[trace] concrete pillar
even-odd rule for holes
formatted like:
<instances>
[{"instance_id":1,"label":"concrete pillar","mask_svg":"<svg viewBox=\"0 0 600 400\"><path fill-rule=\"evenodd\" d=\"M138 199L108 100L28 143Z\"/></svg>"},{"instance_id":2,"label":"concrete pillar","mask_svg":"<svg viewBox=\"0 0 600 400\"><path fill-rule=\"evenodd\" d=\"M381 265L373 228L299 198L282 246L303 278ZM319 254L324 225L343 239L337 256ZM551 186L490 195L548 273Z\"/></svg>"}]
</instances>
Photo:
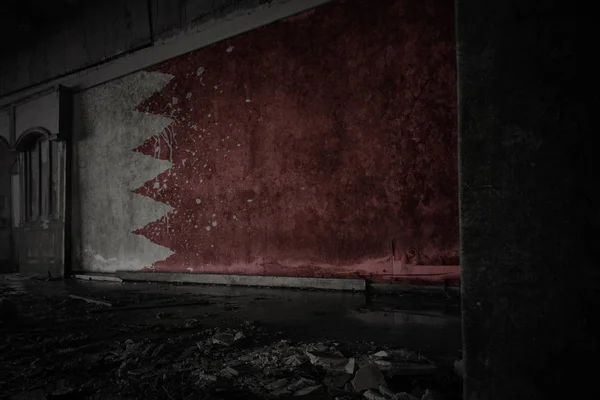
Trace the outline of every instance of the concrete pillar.
<instances>
[{"instance_id":1,"label":"concrete pillar","mask_svg":"<svg viewBox=\"0 0 600 400\"><path fill-rule=\"evenodd\" d=\"M498 400L566 398L600 398L577 396L599 388L597 339L598 332L592 321L600 311L598 303L599 211L600 199L591 191L598 189L598 161L592 161L593 146L585 143L587 128L584 104L595 96L589 85L579 86L575 79L583 74L584 61L576 57L575 50L584 35L582 23L574 20L579 2L520 0L457 0L457 27L458 49L461 260L465 365L465 400Z\"/></svg>"}]
</instances>

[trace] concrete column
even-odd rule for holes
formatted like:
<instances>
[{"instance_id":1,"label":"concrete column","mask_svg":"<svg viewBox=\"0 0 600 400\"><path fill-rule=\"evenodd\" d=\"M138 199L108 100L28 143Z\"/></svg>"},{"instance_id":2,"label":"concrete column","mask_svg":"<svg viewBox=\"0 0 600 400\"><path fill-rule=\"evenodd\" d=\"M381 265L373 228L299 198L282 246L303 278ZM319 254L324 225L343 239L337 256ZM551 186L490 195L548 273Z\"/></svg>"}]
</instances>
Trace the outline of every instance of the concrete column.
<instances>
[{"instance_id":1,"label":"concrete column","mask_svg":"<svg viewBox=\"0 0 600 400\"><path fill-rule=\"evenodd\" d=\"M599 198L591 192L597 189L599 165L592 166L593 147L585 143L587 130L585 109L591 81L584 86L576 84L576 77L583 74L584 61L576 57L575 48L584 35L582 22L574 20L579 2L519 0L457 0L459 102L460 207L464 350L465 354L465 400L498 400L566 398L599 398L577 396L599 388L597 339L599 334L592 322L595 315L600 314L598 276Z\"/></svg>"}]
</instances>

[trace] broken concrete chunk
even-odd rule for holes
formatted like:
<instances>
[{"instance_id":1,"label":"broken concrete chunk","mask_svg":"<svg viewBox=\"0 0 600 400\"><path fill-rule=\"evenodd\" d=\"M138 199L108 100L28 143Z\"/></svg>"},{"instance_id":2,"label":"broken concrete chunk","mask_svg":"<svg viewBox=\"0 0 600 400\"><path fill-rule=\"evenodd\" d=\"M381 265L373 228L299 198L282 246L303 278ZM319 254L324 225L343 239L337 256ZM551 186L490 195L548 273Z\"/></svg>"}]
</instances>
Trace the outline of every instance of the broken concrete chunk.
<instances>
[{"instance_id":1,"label":"broken concrete chunk","mask_svg":"<svg viewBox=\"0 0 600 400\"><path fill-rule=\"evenodd\" d=\"M404 392L400 392L402 393L398 393L395 395L395 399L400 400L421 400L416 397L411 395L411 394Z\"/></svg>"},{"instance_id":2,"label":"broken concrete chunk","mask_svg":"<svg viewBox=\"0 0 600 400\"><path fill-rule=\"evenodd\" d=\"M292 392L294 392L300 389L311 385L315 385L316 382L312 380L301 377L297 380L294 381L289 384L288 383L287 389Z\"/></svg>"},{"instance_id":3,"label":"broken concrete chunk","mask_svg":"<svg viewBox=\"0 0 600 400\"><path fill-rule=\"evenodd\" d=\"M146 357L152 353L156 346L156 345L151 343L141 352L141 356L144 357Z\"/></svg>"},{"instance_id":4,"label":"broken concrete chunk","mask_svg":"<svg viewBox=\"0 0 600 400\"><path fill-rule=\"evenodd\" d=\"M347 363L345 366L345 372L349 374L354 374L356 366L355 358L349 358Z\"/></svg>"},{"instance_id":5,"label":"broken concrete chunk","mask_svg":"<svg viewBox=\"0 0 600 400\"><path fill-rule=\"evenodd\" d=\"M215 344L226 346L231 346L236 340L234 335L230 333L224 332L223 333L219 333L215 334L212 338L212 343Z\"/></svg>"},{"instance_id":6,"label":"broken concrete chunk","mask_svg":"<svg viewBox=\"0 0 600 400\"><path fill-rule=\"evenodd\" d=\"M385 379L382 373L378 367L374 364L368 364L357 371L352 383L354 387L355 391L361 392L370 389L378 389L380 385L386 385Z\"/></svg>"},{"instance_id":7,"label":"broken concrete chunk","mask_svg":"<svg viewBox=\"0 0 600 400\"><path fill-rule=\"evenodd\" d=\"M128 371L128 374L134 376L141 376L149 373L153 371L154 368L150 366L145 366L132 370Z\"/></svg>"},{"instance_id":8,"label":"broken concrete chunk","mask_svg":"<svg viewBox=\"0 0 600 400\"><path fill-rule=\"evenodd\" d=\"M230 346L236 342L244 338L243 332L234 332L236 333L228 332L221 332L215 334L211 339L211 343L226 346Z\"/></svg>"},{"instance_id":9,"label":"broken concrete chunk","mask_svg":"<svg viewBox=\"0 0 600 400\"><path fill-rule=\"evenodd\" d=\"M193 367L189 364L186 362L178 362L180 363L176 363L172 364L172 368L176 371L180 371L179 372L183 371L187 371L193 369Z\"/></svg>"},{"instance_id":10,"label":"broken concrete chunk","mask_svg":"<svg viewBox=\"0 0 600 400\"><path fill-rule=\"evenodd\" d=\"M286 387L288 383L288 378L284 378L277 380L265 386L265 389L270 390L278 389L284 387Z\"/></svg>"},{"instance_id":11,"label":"broken concrete chunk","mask_svg":"<svg viewBox=\"0 0 600 400\"><path fill-rule=\"evenodd\" d=\"M316 366L320 366L326 369L331 370L337 370L344 371L345 367L349 360L338 352L328 352L306 351L306 355L308 356L311 363Z\"/></svg>"},{"instance_id":12,"label":"broken concrete chunk","mask_svg":"<svg viewBox=\"0 0 600 400\"><path fill-rule=\"evenodd\" d=\"M390 354L388 352L384 351L379 351L372 356L380 358L386 358L390 357Z\"/></svg>"},{"instance_id":13,"label":"broken concrete chunk","mask_svg":"<svg viewBox=\"0 0 600 400\"><path fill-rule=\"evenodd\" d=\"M156 357L160 355L165 346L165 344L161 344L155 349L154 349L151 355L151 357Z\"/></svg>"},{"instance_id":14,"label":"broken concrete chunk","mask_svg":"<svg viewBox=\"0 0 600 400\"><path fill-rule=\"evenodd\" d=\"M190 328L195 327L199 325L200 325L200 323L197 319L191 318L192 319L187 319L185 324L185 328Z\"/></svg>"},{"instance_id":15,"label":"broken concrete chunk","mask_svg":"<svg viewBox=\"0 0 600 400\"><path fill-rule=\"evenodd\" d=\"M199 371L195 373L198 377L198 381L195 383L200 384L210 382L216 382L218 377L212 374L208 374L203 371Z\"/></svg>"},{"instance_id":16,"label":"broken concrete chunk","mask_svg":"<svg viewBox=\"0 0 600 400\"><path fill-rule=\"evenodd\" d=\"M394 365L395 364L391 361L382 359L377 359L372 361L383 371L389 371L393 369Z\"/></svg>"},{"instance_id":17,"label":"broken concrete chunk","mask_svg":"<svg viewBox=\"0 0 600 400\"><path fill-rule=\"evenodd\" d=\"M127 371L131 368L131 364L126 360L122 362L116 373L118 377L123 377Z\"/></svg>"},{"instance_id":18,"label":"broken concrete chunk","mask_svg":"<svg viewBox=\"0 0 600 400\"><path fill-rule=\"evenodd\" d=\"M301 365L307 362L308 358L304 356L296 354L294 354L284 359L284 363L289 367L296 367Z\"/></svg>"},{"instance_id":19,"label":"broken concrete chunk","mask_svg":"<svg viewBox=\"0 0 600 400\"><path fill-rule=\"evenodd\" d=\"M365 391L363 395L366 399L373 400L387 400L387 398L379 393L378 391L372 389L368 389L370 390Z\"/></svg>"},{"instance_id":20,"label":"broken concrete chunk","mask_svg":"<svg viewBox=\"0 0 600 400\"><path fill-rule=\"evenodd\" d=\"M323 343L312 343L308 345L307 344L306 351L309 352L326 352L329 348L329 346L328 346Z\"/></svg>"},{"instance_id":21,"label":"broken concrete chunk","mask_svg":"<svg viewBox=\"0 0 600 400\"><path fill-rule=\"evenodd\" d=\"M239 376L239 372L235 369L229 366L221 370L221 373L226 376L231 377L235 377Z\"/></svg>"},{"instance_id":22,"label":"broken concrete chunk","mask_svg":"<svg viewBox=\"0 0 600 400\"><path fill-rule=\"evenodd\" d=\"M316 385L314 386L309 386L302 389L298 390L294 392L294 396L304 396L312 393L316 391L321 388L321 385Z\"/></svg>"}]
</instances>

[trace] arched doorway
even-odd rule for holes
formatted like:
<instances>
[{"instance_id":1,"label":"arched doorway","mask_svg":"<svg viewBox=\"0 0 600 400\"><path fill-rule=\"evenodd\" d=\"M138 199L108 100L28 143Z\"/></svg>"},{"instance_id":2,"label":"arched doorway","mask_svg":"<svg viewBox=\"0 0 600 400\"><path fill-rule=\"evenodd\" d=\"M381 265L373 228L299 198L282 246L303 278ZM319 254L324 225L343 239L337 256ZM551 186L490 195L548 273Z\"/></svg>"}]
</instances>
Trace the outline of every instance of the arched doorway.
<instances>
[{"instance_id":1,"label":"arched doorway","mask_svg":"<svg viewBox=\"0 0 600 400\"><path fill-rule=\"evenodd\" d=\"M11 172L16 162L16 156L11 150L7 141L2 137L0 137L0 272L10 272L14 271L15 267L13 232L11 221Z\"/></svg>"},{"instance_id":2,"label":"arched doorway","mask_svg":"<svg viewBox=\"0 0 600 400\"><path fill-rule=\"evenodd\" d=\"M18 248L19 269L22 275L39 275L53 277L64 276L65 244L65 167L66 163L65 150L65 143L43 128L32 128L20 135L14 147L18 153L19 193L19 209Z\"/></svg>"}]
</instances>

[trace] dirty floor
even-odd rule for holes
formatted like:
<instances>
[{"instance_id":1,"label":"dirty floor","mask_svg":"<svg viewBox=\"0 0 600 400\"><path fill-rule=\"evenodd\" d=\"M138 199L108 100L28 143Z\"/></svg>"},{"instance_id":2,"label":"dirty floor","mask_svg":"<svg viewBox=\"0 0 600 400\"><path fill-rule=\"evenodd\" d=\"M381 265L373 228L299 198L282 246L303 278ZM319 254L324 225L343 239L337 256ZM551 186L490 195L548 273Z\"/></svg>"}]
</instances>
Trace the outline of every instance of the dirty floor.
<instances>
[{"instance_id":1,"label":"dirty floor","mask_svg":"<svg viewBox=\"0 0 600 400\"><path fill-rule=\"evenodd\" d=\"M75 281L47 281L24 278L14 275L0 275L0 336L0 399L249 399L301 397L307 399L390 399L421 400L461 399L461 382L452 369L455 361L460 358L460 311L458 299L441 295L382 295L271 289Z\"/></svg>"}]
</instances>

